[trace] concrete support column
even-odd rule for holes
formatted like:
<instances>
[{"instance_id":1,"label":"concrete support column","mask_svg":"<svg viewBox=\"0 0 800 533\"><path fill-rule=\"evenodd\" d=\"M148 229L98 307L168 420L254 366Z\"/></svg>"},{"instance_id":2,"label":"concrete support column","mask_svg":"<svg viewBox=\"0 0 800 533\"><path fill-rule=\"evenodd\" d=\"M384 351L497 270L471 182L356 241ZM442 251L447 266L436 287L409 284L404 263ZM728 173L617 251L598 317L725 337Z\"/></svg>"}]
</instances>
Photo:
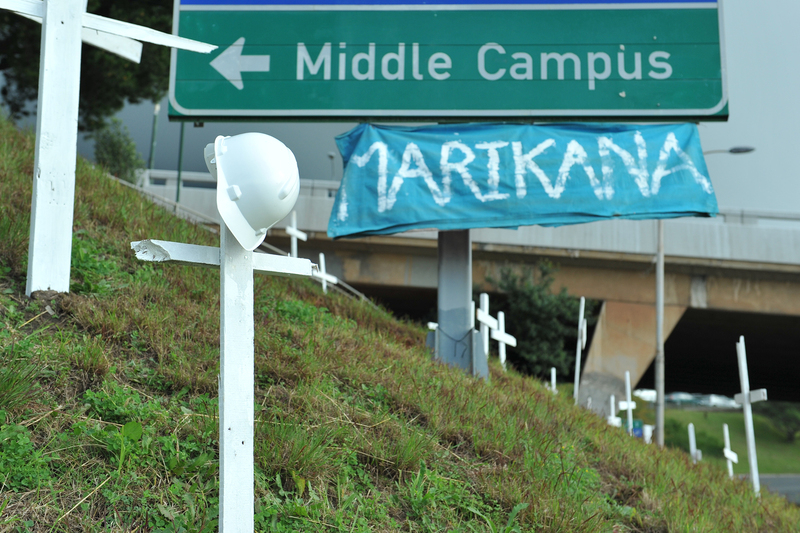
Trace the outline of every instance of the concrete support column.
<instances>
[{"instance_id":1,"label":"concrete support column","mask_svg":"<svg viewBox=\"0 0 800 533\"><path fill-rule=\"evenodd\" d=\"M448 365L459 367L470 373L474 371L473 358L473 330L470 315L472 296L472 252L470 230L440 231L438 237L438 325L435 357Z\"/></svg>"},{"instance_id":2,"label":"concrete support column","mask_svg":"<svg viewBox=\"0 0 800 533\"><path fill-rule=\"evenodd\" d=\"M655 309L653 305L610 301L603 303L581 378L579 405L587 406L588 397L592 397L592 409L604 416L609 416L609 397L613 394L618 399L624 398L625 392L624 376L626 370L631 372L631 383L635 387L656 356L656 345L655 332L656 326ZM664 312L664 338L667 339L685 311L685 306L667 305Z\"/></svg>"}]
</instances>

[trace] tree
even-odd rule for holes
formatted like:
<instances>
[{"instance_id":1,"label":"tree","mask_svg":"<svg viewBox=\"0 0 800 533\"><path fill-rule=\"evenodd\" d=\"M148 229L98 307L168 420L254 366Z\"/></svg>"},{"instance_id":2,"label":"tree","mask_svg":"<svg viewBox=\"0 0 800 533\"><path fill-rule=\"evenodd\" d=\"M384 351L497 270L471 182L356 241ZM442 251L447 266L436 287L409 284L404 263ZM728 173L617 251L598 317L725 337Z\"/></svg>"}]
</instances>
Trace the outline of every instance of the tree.
<instances>
[{"instance_id":1,"label":"tree","mask_svg":"<svg viewBox=\"0 0 800 533\"><path fill-rule=\"evenodd\" d=\"M547 378L551 367L555 367L561 376L574 375L574 350L577 339L577 327L579 308L579 299L569 295L564 287L558 292L552 292L554 266L548 262L540 262L532 269L526 269L519 275L509 268L503 268L500 281L489 279L502 293L494 309L505 313L506 330L517 338L517 347L508 351L508 361L521 372ZM598 303L587 299L585 313L589 324L595 323L594 310Z\"/></svg>"},{"instance_id":2,"label":"tree","mask_svg":"<svg viewBox=\"0 0 800 533\"><path fill-rule=\"evenodd\" d=\"M136 145L130 135L129 131L118 118L112 118L110 123L95 133L95 161L113 175L127 182L136 183L136 171L144 167L144 162L136 149Z\"/></svg>"},{"instance_id":3,"label":"tree","mask_svg":"<svg viewBox=\"0 0 800 533\"><path fill-rule=\"evenodd\" d=\"M108 118L122 109L126 102L138 103L144 100L160 101L166 93L168 86L169 48L144 43L141 64L137 65L112 53L84 44L82 48L79 129L88 132L99 130ZM5 77L5 85L0 93L11 117L16 120L34 112L38 89L41 25L3 9L0 13L0 71ZM130 3L111 0L89 0L87 11L106 17L149 27L167 33L171 32L173 0L136 0Z\"/></svg>"},{"instance_id":4,"label":"tree","mask_svg":"<svg viewBox=\"0 0 800 533\"><path fill-rule=\"evenodd\" d=\"M753 408L754 412L768 418L776 429L785 435L788 443L794 443L800 430L800 404L791 402L779 401L767 401L753 404Z\"/></svg>"}]
</instances>

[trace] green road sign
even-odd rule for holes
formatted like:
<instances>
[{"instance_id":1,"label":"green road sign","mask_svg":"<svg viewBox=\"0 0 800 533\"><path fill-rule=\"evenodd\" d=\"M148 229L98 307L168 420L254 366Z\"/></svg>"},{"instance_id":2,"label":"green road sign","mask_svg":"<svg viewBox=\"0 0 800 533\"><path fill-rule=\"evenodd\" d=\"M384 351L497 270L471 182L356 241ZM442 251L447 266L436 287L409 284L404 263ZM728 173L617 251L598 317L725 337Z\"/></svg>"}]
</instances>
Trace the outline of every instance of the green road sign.
<instances>
[{"instance_id":1,"label":"green road sign","mask_svg":"<svg viewBox=\"0 0 800 533\"><path fill-rule=\"evenodd\" d=\"M170 85L171 116L187 119L366 119L435 120L462 119L553 118L674 120L692 118L725 119L727 110L720 9L717 2L635 2L599 3L571 0L494 4L488 2L430 5L409 2L364 5L362 0L341 4L344 0L316 1L311 5L282 0L178 0L174 11L177 34L221 47L209 56L173 51Z\"/></svg>"}]
</instances>

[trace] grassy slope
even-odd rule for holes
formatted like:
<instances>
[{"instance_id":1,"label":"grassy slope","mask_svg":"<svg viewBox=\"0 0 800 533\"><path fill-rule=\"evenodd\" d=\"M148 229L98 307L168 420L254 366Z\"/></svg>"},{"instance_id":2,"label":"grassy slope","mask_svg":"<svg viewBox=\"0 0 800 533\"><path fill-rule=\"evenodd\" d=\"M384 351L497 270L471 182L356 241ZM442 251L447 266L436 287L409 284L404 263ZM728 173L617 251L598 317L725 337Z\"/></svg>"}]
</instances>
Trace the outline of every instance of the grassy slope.
<instances>
[{"instance_id":1,"label":"grassy slope","mask_svg":"<svg viewBox=\"0 0 800 533\"><path fill-rule=\"evenodd\" d=\"M683 453L649 447L629 438L561 395L554 397L539 383L492 367L489 386L431 361L421 344L425 332L360 304L322 293L313 283L256 277L256 522L258 531L512 531L510 525L528 531L795 531L800 511L775 496L754 497L745 483L728 481L720 469L706 464L692 466ZM0 531L196 531L213 529L217 511L217 456L216 377L218 370L219 281L214 270L136 262L128 242L149 237L212 245L216 236L176 219L80 161L77 187L72 293L52 301L28 301L24 295L33 140L0 121L0 405L6 422L0 429Z\"/></svg>"}]
</instances>

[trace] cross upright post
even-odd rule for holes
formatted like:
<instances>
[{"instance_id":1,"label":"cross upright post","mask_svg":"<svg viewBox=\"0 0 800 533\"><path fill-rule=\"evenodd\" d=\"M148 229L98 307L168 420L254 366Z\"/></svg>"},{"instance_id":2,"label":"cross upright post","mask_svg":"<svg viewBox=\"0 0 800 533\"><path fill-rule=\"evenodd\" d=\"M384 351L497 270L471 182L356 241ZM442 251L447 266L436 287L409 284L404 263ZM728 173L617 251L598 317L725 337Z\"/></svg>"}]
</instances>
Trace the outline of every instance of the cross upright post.
<instances>
[{"instance_id":1,"label":"cross upright post","mask_svg":"<svg viewBox=\"0 0 800 533\"><path fill-rule=\"evenodd\" d=\"M627 431L629 435L633 435L633 411L636 407L636 403L632 400L630 376L630 372L626 370L625 375L626 399L627 400L620 402L620 410L625 409L627 412Z\"/></svg>"},{"instance_id":2,"label":"cross upright post","mask_svg":"<svg viewBox=\"0 0 800 533\"><path fill-rule=\"evenodd\" d=\"M695 428L693 423L688 423L688 435L689 439L690 455L694 464L697 464L702 458L702 451L697 449L696 440Z\"/></svg>"},{"instance_id":3,"label":"cross upright post","mask_svg":"<svg viewBox=\"0 0 800 533\"><path fill-rule=\"evenodd\" d=\"M727 424L723 424L723 428L724 444L723 454L726 459L729 478L732 479L734 478L733 463L738 463L738 455L731 450L730 441L729 429Z\"/></svg>"},{"instance_id":4,"label":"cross upright post","mask_svg":"<svg viewBox=\"0 0 800 533\"><path fill-rule=\"evenodd\" d=\"M291 225L287 226L285 230L287 234L291 236L291 257L298 257L297 240L307 241L308 237L306 233L297 229L297 217L296 212L294 209L291 214Z\"/></svg>"},{"instance_id":5,"label":"cross upright post","mask_svg":"<svg viewBox=\"0 0 800 533\"><path fill-rule=\"evenodd\" d=\"M81 19L85 9L84 0L66 0L60 1L44 0L39 77L35 154L26 289L26 295L39 290L69 291L77 145L77 127L79 106L81 51Z\"/></svg>"},{"instance_id":6,"label":"cross upright post","mask_svg":"<svg viewBox=\"0 0 800 533\"><path fill-rule=\"evenodd\" d=\"M582 348L585 348L587 332L586 333L587 323L584 317L585 307L585 297L580 297L578 327L578 335L576 349L576 360L574 384L574 401L577 406L579 396Z\"/></svg>"},{"instance_id":7,"label":"cross upright post","mask_svg":"<svg viewBox=\"0 0 800 533\"><path fill-rule=\"evenodd\" d=\"M489 314L489 295L486 293L481 293L479 301L480 305L477 311L477 319L480 324L480 334L483 342L484 352L488 358L489 350L490 330L496 330L498 327L498 320L493 317Z\"/></svg>"},{"instance_id":8,"label":"cross upright post","mask_svg":"<svg viewBox=\"0 0 800 533\"><path fill-rule=\"evenodd\" d=\"M516 347L517 343L516 338L505 332L505 325L504 312L500 311L497 318L497 328L491 331L491 339L498 341L498 353L501 364L504 371L507 369L506 364L506 345Z\"/></svg>"},{"instance_id":9,"label":"cross upright post","mask_svg":"<svg viewBox=\"0 0 800 533\"><path fill-rule=\"evenodd\" d=\"M551 390L553 394L557 394L556 379L556 369L555 367L551 367Z\"/></svg>"},{"instance_id":10,"label":"cross upright post","mask_svg":"<svg viewBox=\"0 0 800 533\"><path fill-rule=\"evenodd\" d=\"M313 272L313 276L321 280L322 288L324 293L327 294L327 283L338 284L338 278L334 276L327 273L326 268L325 257L324 253L319 253L319 264L318 271Z\"/></svg>"},{"instance_id":11,"label":"cross upright post","mask_svg":"<svg viewBox=\"0 0 800 533\"><path fill-rule=\"evenodd\" d=\"M749 379L744 336L741 336L736 346L741 388L742 391L734 396L735 401L742 405L744 417L750 475L754 491L757 495L760 491L760 484L753 423L752 407L752 403L758 401L764 401L768 398L766 389L750 390L750 386Z\"/></svg>"},{"instance_id":12,"label":"cross upright post","mask_svg":"<svg viewBox=\"0 0 800 533\"><path fill-rule=\"evenodd\" d=\"M615 395L610 395L610 415L606 418L610 426L617 427L621 427L622 422L620 417L616 415L616 400Z\"/></svg>"}]
</instances>

